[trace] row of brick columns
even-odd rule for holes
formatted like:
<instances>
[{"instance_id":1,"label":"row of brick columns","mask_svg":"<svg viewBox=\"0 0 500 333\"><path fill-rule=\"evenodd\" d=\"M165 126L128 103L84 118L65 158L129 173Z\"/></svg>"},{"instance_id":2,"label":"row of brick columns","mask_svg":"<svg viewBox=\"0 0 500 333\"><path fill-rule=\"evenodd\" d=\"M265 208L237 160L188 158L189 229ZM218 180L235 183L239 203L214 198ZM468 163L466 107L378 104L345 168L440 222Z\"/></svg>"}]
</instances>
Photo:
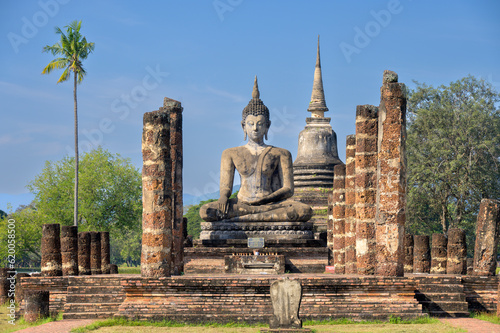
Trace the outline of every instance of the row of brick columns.
<instances>
[{"instance_id":1,"label":"row of brick columns","mask_svg":"<svg viewBox=\"0 0 500 333\"><path fill-rule=\"evenodd\" d=\"M406 168L404 156L405 144L405 125L406 101L404 84L398 83L396 72L384 71L380 107L369 105L358 106L356 110L356 134L347 136L346 141L346 165L334 167L334 184L333 193L329 197L330 208L328 231L331 235L328 239L330 257L329 264L335 266L335 272L339 274L354 274L392 276L401 276L404 272L403 266L404 254L403 242L406 198Z\"/></svg>"},{"instance_id":2,"label":"row of brick columns","mask_svg":"<svg viewBox=\"0 0 500 333\"><path fill-rule=\"evenodd\" d=\"M450 229L447 236L440 234L433 235L431 248L428 236L405 236L404 227L406 216L406 175L405 150L406 86L398 81L397 73L384 71L379 108L368 104L357 106L356 113L356 134L346 136L346 165L335 165L333 190L329 197L328 208L327 240L329 251L329 265L334 266L335 274L351 274L393 276L403 276L405 271L424 272L439 274L467 274L467 265L465 235L463 231L455 228ZM496 252L498 241L498 200L483 199L476 225L476 239L473 264L473 275L493 275L496 267Z\"/></svg>"},{"instance_id":3,"label":"row of brick columns","mask_svg":"<svg viewBox=\"0 0 500 333\"><path fill-rule=\"evenodd\" d=\"M183 216L182 187L182 166L183 162L182 141L182 107L180 102L165 97L163 106L159 110L145 113L143 119L142 151L143 159L143 171L142 175L143 187L143 203L141 269L142 277L162 277L181 274L183 270L183 248L186 226Z\"/></svg>"},{"instance_id":4,"label":"row of brick columns","mask_svg":"<svg viewBox=\"0 0 500 333\"><path fill-rule=\"evenodd\" d=\"M109 232L79 232L76 226L61 226L58 224L44 224L42 228L41 253L41 275L46 276L90 275L117 273L115 265L110 265L110 245ZM111 268L113 266L113 273Z\"/></svg>"}]
</instances>

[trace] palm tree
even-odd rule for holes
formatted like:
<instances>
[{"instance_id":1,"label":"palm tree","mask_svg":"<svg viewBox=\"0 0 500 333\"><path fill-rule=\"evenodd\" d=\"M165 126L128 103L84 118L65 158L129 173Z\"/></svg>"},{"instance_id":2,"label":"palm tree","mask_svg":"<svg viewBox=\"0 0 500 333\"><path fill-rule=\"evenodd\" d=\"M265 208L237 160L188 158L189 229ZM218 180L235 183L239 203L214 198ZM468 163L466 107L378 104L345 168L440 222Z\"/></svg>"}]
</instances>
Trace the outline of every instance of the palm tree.
<instances>
[{"instance_id":1,"label":"palm tree","mask_svg":"<svg viewBox=\"0 0 500 333\"><path fill-rule=\"evenodd\" d=\"M60 41L52 46L47 45L43 48L43 52L50 52L53 56L61 56L54 59L43 69L42 74L48 74L55 69L65 69L57 83L67 81L70 77L72 71L74 75L74 89L73 93L74 101L74 120L75 142L75 176L74 199L74 225L78 226L78 165L79 161L78 156L78 131L77 96L77 83L81 83L86 73L82 65L82 61L94 50L94 43L89 43L80 33L81 21L74 20L70 25L66 26L66 34L58 27L55 28L55 32L60 35Z\"/></svg>"}]
</instances>

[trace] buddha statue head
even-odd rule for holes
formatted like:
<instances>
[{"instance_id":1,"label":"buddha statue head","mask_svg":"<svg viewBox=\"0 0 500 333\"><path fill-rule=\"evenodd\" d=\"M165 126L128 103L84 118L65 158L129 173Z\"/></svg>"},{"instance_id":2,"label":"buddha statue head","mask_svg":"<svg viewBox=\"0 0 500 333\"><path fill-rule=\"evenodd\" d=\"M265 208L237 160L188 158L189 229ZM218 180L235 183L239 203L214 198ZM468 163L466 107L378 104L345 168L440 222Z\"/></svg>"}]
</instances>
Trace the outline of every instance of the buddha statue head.
<instances>
[{"instance_id":1,"label":"buddha statue head","mask_svg":"<svg viewBox=\"0 0 500 333\"><path fill-rule=\"evenodd\" d=\"M257 77L255 77L254 85L252 94L252 98L242 112L242 120L241 124L245 135L244 140L247 140L247 135L250 130L249 126L255 124L262 123L262 127L258 132L262 131L267 141L267 133L269 128L271 124L269 110L264 104L260 98L260 94L258 88ZM248 119L246 118L249 116L253 116ZM248 120L252 123L247 124Z\"/></svg>"}]
</instances>

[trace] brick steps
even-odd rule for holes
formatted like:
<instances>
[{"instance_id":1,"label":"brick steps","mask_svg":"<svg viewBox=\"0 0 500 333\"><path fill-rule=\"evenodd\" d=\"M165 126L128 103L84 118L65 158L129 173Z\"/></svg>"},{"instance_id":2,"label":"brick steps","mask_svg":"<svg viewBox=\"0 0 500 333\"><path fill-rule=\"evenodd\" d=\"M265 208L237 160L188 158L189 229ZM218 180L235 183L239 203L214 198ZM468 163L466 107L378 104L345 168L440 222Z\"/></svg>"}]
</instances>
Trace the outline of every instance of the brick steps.
<instances>
[{"instance_id":1,"label":"brick steps","mask_svg":"<svg viewBox=\"0 0 500 333\"><path fill-rule=\"evenodd\" d=\"M418 283L415 297L422 306L424 312L428 312L431 316L444 317L468 317L469 315L465 292L460 276L454 276L446 277L435 275L428 275L426 276L416 276L417 283Z\"/></svg>"},{"instance_id":2,"label":"brick steps","mask_svg":"<svg viewBox=\"0 0 500 333\"><path fill-rule=\"evenodd\" d=\"M65 319L88 319L97 318L99 319L112 317L118 310L119 306L123 303L125 296L123 289L120 283L122 277L102 276L79 278L69 279L67 294L63 317Z\"/></svg>"}]
</instances>

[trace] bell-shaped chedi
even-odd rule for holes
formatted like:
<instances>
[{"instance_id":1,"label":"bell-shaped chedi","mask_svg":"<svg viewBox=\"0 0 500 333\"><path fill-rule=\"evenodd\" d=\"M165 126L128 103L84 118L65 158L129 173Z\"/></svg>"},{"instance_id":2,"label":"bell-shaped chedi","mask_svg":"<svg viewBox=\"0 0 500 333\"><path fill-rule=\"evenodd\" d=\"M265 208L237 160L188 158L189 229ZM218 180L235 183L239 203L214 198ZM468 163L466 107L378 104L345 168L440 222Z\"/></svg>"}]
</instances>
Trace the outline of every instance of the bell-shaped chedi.
<instances>
[{"instance_id":1,"label":"bell-shaped chedi","mask_svg":"<svg viewBox=\"0 0 500 333\"><path fill-rule=\"evenodd\" d=\"M328 111L326 104L323 87L320 57L319 40L318 36L318 42L317 55L311 99L307 111L311 112L311 117L306 118L306 127L299 135L298 150L296 159L293 165L294 169L294 184L296 189L305 188L332 188L333 184L333 169L335 165L342 164L338 157L336 133L333 130L330 124L331 118L324 117L324 112Z\"/></svg>"},{"instance_id":2,"label":"bell-shaped chedi","mask_svg":"<svg viewBox=\"0 0 500 333\"><path fill-rule=\"evenodd\" d=\"M297 156L293 166L295 193L294 199L312 206L314 212L311 222L313 222L315 232L320 239L326 240L328 192L325 189L331 190L333 186L334 172L334 165L344 164L338 159L337 142L337 137L330 124L330 118L324 117L324 112L328 111L326 104L323 86L320 57L319 40L318 36L318 42L317 55L311 100L307 111L311 112L311 116L306 119L306 126L299 135L298 148Z\"/></svg>"}]
</instances>

